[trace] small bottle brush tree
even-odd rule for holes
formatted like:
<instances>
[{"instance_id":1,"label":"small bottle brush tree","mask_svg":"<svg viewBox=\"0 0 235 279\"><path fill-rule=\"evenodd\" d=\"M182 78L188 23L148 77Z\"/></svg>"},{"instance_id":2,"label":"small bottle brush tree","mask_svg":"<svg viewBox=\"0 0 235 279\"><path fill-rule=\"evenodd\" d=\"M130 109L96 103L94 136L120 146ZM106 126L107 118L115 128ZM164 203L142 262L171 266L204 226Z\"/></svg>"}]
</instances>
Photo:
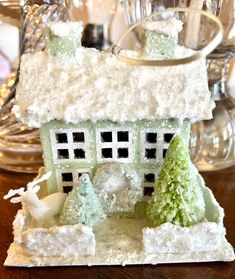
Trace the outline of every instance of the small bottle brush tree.
<instances>
[{"instance_id":1,"label":"small bottle brush tree","mask_svg":"<svg viewBox=\"0 0 235 279\"><path fill-rule=\"evenodd\" d=\"M161 170L158 177L154 192L148 203L147 210L147 217L152 220L155 227L156 226L168 222L182 226L189 226L204 220L205 212L205 205L201 188L194 170L193 170L187 146L186 147L184 140L179 136L177 136L172 139Z\"/></svg>"},{"instance_id":2,"label":"small bottle brush tree","mask_svg":"<svg viewBox=\"0 0 235 279\"><path fill-rule=\"evenodd\" d=\"M64 225L83 224L92 227L100 223L104 217L104 213L99 200L95 192L94 191L93 186L90 180L89 175L83 174L79 180L78 184L74 186L72 190L68 195L63 208L59 217L60 223Z\"/></svg>"}]
</instances>

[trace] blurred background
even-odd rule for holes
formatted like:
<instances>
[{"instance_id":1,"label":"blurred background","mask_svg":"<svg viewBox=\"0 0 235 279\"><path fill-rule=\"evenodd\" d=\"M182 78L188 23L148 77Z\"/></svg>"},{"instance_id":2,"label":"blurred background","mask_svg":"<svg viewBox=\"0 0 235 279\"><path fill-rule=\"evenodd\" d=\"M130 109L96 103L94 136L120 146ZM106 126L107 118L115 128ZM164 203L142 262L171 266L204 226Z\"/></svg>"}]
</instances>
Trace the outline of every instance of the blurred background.
<instances>
[{"instance_id":1,"label":"blurred background","mask_svg":"<svg viewBox=\"0 0 235 279\"><path fill-rule=\"evenodd\" d=\"M14 72L17 67L18 60L19 54L19 29L20 15L19 4L10 7L9 9L5 2L0 2L0 83L3 83L13 70Z\"/></svg>"},{"instance_id":2,"label":"blurred background","mask_svg":"<svg viewBox=\"0 0 235 279\"><path fill-rule=\"evenodd\" d=\"M0 83L3 84L9 76L11 72L13 72L18 68L20 35L21 15L21 9L19 1L15 0L0 0ZM68 3L68 9L69 19L75 21L82 21L85 26L89 24L96 24L102 26L106 24L110 24L110 42L116 42L120 35L128 28L124 18L124 10L122 6L118 5L118 1L108 0L110 1L85 1L75 0ZM94 38L97 39L95 47L102 43L103 33L100 38ZM109 13L110 6L112 11ZM90 42L86 42L92 44L90 37ZM102 34L105 30L101 30ZM41 1L35 1L36 3ZM105 16L106 12L108 16ZM112 16L112 23L111 21Z\"/></svg>"}]
</instances>

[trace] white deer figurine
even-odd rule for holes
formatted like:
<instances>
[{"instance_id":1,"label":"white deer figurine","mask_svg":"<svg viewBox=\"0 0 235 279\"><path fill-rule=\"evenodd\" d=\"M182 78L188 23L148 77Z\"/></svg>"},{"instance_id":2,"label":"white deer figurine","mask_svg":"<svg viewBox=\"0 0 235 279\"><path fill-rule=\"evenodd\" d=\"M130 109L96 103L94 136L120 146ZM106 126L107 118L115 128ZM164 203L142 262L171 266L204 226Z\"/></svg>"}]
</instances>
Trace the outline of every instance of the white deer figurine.
<instances>
[{"instance_id":1,"label":"white deer figurine","mask_svg":"<svg viewBox=\"0 0 235 279\"><path fill-rule=\"evenodd\" d=\"M54 225L56 224L54 217L61 211L66 198L67 194L60 192L55 193L48 196L40 200L36 194L40 189L39 183L46 180L51 176L51 171L38 179L31 182L27 184L27 189L25 192L23 187L15 190L9 190L8 194L4 196L4 200L5 199L11 198L10 202L17 203L21 202L23 211L26 217L31 217L38 227L46 227ZM18 197L12 197L18 194Z\"/></svg>"}]
</instances>

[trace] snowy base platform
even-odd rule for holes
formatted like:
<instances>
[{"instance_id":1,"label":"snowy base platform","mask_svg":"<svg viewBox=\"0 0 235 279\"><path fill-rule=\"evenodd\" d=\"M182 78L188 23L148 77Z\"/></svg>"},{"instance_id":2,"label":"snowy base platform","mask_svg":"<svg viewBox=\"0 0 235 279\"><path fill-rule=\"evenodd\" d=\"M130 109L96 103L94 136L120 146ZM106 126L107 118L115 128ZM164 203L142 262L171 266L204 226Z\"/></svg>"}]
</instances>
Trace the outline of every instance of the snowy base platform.
<instances>
[{"instance_id":1,"label":"snowy base platform","mask_svg":"<svg viewBox=\"0 0 235 279\"><path fill-rule=\"evenodd\" d=\"M96 252L95 256L71 257L38 257L37 255L27 256L19 245L12 243L8 251L8 255L4 265L7 266L33 267L40 266L75 266L86 265L90 266L97 265L123 265L150 264L175 263L198 262L229 261L234 261L234 250L224 237L224 239L218 249L210 252L181 253L148 254L144 252L142 244L142 229L148 225L147 221L143 221L142 219L106 219L95 229L96 241Z\"/></svg>"}]
</instances>

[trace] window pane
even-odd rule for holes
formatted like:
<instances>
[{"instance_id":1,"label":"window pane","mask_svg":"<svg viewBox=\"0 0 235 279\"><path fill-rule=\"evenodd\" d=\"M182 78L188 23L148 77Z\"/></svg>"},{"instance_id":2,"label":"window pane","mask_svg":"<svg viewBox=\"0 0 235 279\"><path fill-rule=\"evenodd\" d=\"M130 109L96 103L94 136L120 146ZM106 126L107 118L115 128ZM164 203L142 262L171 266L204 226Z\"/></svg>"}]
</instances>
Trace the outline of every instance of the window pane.
<instances>
[{"instance_id":1,"label":"window pane","mask_svg":"<svg viewBox=\"0 0 235 279\"><path fill-rule=\"evenodd\" d=\"M85 142L84 133L85 132L74 132L73 135L73 142Z\"/></svg>"},{"instance_id":2,"label":"window pane","mask_svg":"<svg viewBox=\"0 0 235 279\"><path fill-rule=\"evenodd\" d=\"M144 180L145 184L146 182L153 183L155 182L155 174L151 173L147 173L145 174L144 175Z\"/></svg>"},{"instance_id":3,"label":"window pane","mask_svg":"<svg viewBox=\"0 0 235 279\"><path fill-rule=\"evenodd\" d=\"M157 143L157 133L146 133L146 142L149 143Z\"/></svg>"},{"instance_id":4,"label":"window pane","mask_svg":"<svg viewBox=\"0 0 235 279\"><path fill-rule=\"evenodd\" d=\"M128 153L128 148L118 148L118 158L128 158L129 152Z\"/></svg>"},{"instance_id":5,"label":"window pane","mask_svg":"<svg viewBox=\"0 0 235 279\"><path fill-rule=\"evenodd\" d=\"M63 192L65 193L69 193L73 188L73 186L63 186Z\"/></svg>"},{"instance_id":6,"label":"window pane","mask_svg":"<svg viewBox=\"0 0 235 279\"><path fill-rule=\"evenodd\" d=\"M58 149L57 151L58 159L69 159L69 153L68 149Z\"/></svg>"},{"instance_id":7,"label":"window pane","mask_svg":"<svg viewBox=\"0 0 235 279\"><path fill-rule=\"evenodd\" d=\"M102 154L102 158L112 158L113 156L112 152L112 148L102 148L101 150Z\"/></svg>"},{"instance_id":8,"label":"window pane","mask_svg":"<svg viewBox=\"0 0 235 279\"><path fill-rule=\"evenodd\" d=\"M82 149L74 149L74 158L77 159L85 159L85 151Z\"/></svg>"},{"instance_id":9,"label":"window pane","mask_svg":"<svg viewBox=\"0 0 235 279\"><path fill-rule=\"evenodd\" d=\"M68 141L67 134L65 133L56 133L56 142L59 143L68 143Z\"/></svg>"},{"instance_id":10,"label":"window pane","mask_svg":"<svg viewBox=\"0 0 235 279\"><path fill-rule=\"evenodd\" d=\"M163 158L165 158L167 150L168 149L163 149Z\"/></svg>"},{"instance_id":11,"label":"window pane","mask_svg":"<svg viewBox=\"0 0 235 279\"><path fill-rule=\"evenodd\" d=\"M112 142L112 132L101 132L101 142Z\"/></svg>"},{"instance_id":12,"label":"window pane","mask_svg":"<svg viewBox=\"0 0 235 279\"><path fill-rule=\"evenodd\" d=\"M78 174L78 178L79 178L84 174L88 174L89 176L89 173L87 172L79 172Z\"/></svg>"},{"instance_id":13,"label":"window pane","mask_svg":"<svg viewBox=\"0 0 235 279\"><path fill-rule=\"evenodd\" d=\"M144 196L151 196L154 191L154 187L144 187Z\"/></svg>"},{"instance_id":14,"label":"window pane","mask_svg":"<svg viewBox=\"0 0 235 279\"><path fill-rule=\"evenodd\" d=\"M169 143L170 142L174 135L174 133L167 133L165 134L164 135L164 142Z\"/></svg>"},{"instance_id":15,"label":"window pane","mask_svg":"<svg viewBox=\"0 0 235 279\"><path fill-rule=\"evenodd\" d=\"M145 157L148 159L156 159L156 148L148 148L150 149L145 149Z\"/></svg>"},{"instance_id":16,"label":"window pane","mask_svg":"<svg viewBox=\"0 0 235 279\"><path fill-rule=\"evenodd\" d=\"M62 181L64 182L68 182L73 181L73 178L72 173L62 173Z\"/></svg>"},{"instance_id":17,"label":"window pane","mask_svg":"<svg viewBox=\"0 0 235 279\"><path fill-rule=\"evenodd\" d=\"M118 142L128 142L129 140L129 132L127 131L118 131L117 134L117 138Z\"/></svg>"}]
</instances>

